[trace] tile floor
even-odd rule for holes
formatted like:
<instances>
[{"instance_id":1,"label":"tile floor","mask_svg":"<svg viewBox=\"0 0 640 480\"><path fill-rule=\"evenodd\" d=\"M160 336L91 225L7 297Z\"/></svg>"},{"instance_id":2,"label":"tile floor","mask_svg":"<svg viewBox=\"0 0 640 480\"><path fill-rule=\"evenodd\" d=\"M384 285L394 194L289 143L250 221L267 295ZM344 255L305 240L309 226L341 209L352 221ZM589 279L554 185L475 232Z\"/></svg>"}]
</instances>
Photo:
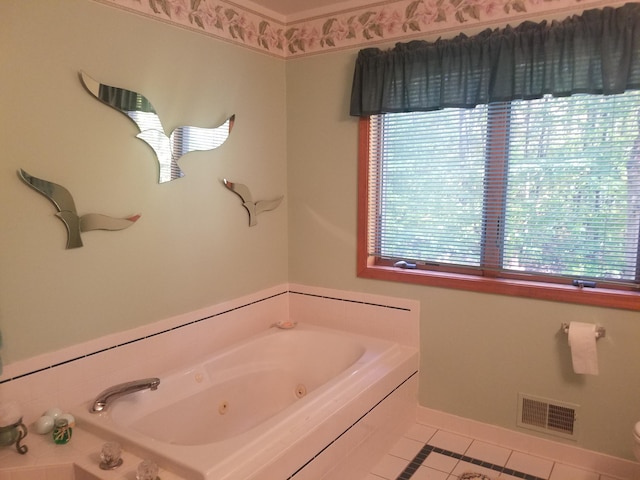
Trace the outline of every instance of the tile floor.
<instances>
[{"instance_id":1,"label":"tile floor","mask_svg":"<svg viewBox=\"0 0 640 480\"><path fill-rule=\"evenodd\" d=\"M471 472L482 473L495 480L621 480L597 472L587 471L521 452L483 442L418 423L414 423L405 434L372 470L364 480L457 480L462 473Z\"/></svg>"}]
</instances>

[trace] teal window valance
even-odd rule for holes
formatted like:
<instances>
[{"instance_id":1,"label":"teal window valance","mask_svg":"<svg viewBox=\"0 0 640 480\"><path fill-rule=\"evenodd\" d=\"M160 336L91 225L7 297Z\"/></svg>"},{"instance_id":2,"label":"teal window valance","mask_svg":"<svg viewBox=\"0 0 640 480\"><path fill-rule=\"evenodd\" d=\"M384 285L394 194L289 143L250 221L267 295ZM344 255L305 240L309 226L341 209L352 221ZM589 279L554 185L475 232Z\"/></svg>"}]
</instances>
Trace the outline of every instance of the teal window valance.
<instances>
[{"instance_id":1,"label":"teal window valance","mask_svg":"<svg viewBox=\"0 0 640 480\"><path fill-rule=\"evenodd\" d=\"M451 39L440 39L434 42L414 41L398 44L391 50L368 48L360 51L355 66L351 98L350 112L354 117L384 113L426 111L448 108L472 108L478 105L522 99L534 99L549 94L559 97L578 93L617 94L632 89L640 89L640 3L631 3L623 6L589 10L561 21L535 23L526 21L518 26L484 31L472 37L461 34Z\"/></svg>"}]
</instances>

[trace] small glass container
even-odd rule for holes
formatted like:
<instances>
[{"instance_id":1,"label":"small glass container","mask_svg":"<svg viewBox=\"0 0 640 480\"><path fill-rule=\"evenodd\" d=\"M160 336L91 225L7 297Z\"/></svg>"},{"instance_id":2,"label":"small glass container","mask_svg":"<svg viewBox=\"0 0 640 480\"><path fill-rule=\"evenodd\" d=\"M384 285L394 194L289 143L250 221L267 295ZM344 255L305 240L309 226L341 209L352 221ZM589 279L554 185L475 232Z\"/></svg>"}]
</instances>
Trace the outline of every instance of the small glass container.
<instances>
[{"instance_id":1,"label":"small glass container","mask_svg":"<svg viewBox=\"0 0 640 480\"><path fill-rule=\"evenodd\" d=\"M114 469L122 465L123 461L121 457L121 445L117 442L106 442L103 446L100 453L100 457L101 461L99 467L104 470L109 470Z\"/></svg>"},{"instance_id":2,"label":"small glass container","mask_svg":"<svg viewBox=\"0 0 640 480\"><path fill-rule=\"evenodd\" d=\"M63 418L57 418L55 421L54 428L52 433L53 439L56 444L67 444L71 438L72 434L72 429L69 425L67 419Z\"/></svg>"},{"instance_id":3,"label":"small glass container","mask_svg":"<svg viewBox=\"0 0 640 480\"><path fill-rule=\"evenodd\" d=\"M150 460L144 460L137 466L136 480L157 480L158 476L159 469L156 463Z\"/></svg>"}]
</instances>

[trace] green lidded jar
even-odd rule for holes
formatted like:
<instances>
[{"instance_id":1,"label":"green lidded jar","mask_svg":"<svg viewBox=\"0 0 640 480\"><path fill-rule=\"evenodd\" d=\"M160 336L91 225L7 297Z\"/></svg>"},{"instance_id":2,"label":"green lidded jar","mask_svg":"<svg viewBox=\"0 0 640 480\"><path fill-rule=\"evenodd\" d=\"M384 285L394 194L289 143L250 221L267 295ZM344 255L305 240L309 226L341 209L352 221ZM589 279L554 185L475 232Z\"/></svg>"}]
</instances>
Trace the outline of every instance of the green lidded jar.
<instances>
[{"instance_id":1,"label":"green lidded jar","mask_svg":"<svg viewBox=\"0 0 640 480\"><path fill-rule=\"evenodd\" d=\"M68 443L71 438L72 434L72 429L69 425L68 420L61 418L56 419L54 428L52 433L53 439L56 444L64 444Z\"/></svg>"}]
</instances>

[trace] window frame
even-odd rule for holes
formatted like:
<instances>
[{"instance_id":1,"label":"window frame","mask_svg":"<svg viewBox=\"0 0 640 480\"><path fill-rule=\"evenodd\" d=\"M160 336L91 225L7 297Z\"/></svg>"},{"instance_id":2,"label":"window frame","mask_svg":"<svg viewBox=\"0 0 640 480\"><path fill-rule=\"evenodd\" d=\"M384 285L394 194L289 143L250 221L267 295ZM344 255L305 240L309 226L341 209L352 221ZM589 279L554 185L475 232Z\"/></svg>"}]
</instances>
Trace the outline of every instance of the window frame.
<instances>
[{"instance_id":1,"label":"window frame","mask_svg":"<svg viewBox=\"0 0 640 480\"><path fill-rule=\"evenodd\" d=\"M392 262L368 255L369 223L370 214L369 154L370 116L359 117L358 134L357 249L357 277L363 278L469 291L586 305L640 311L640 291L633 288L616 287L608 288L575 286L569 283L555 283L537 280L535 276L529 276L525 279L515 275L502 278L474 275L462 272L456 273L435 270L415 269L404 269L392 266Z\"/></svg>"}]
</instances>

